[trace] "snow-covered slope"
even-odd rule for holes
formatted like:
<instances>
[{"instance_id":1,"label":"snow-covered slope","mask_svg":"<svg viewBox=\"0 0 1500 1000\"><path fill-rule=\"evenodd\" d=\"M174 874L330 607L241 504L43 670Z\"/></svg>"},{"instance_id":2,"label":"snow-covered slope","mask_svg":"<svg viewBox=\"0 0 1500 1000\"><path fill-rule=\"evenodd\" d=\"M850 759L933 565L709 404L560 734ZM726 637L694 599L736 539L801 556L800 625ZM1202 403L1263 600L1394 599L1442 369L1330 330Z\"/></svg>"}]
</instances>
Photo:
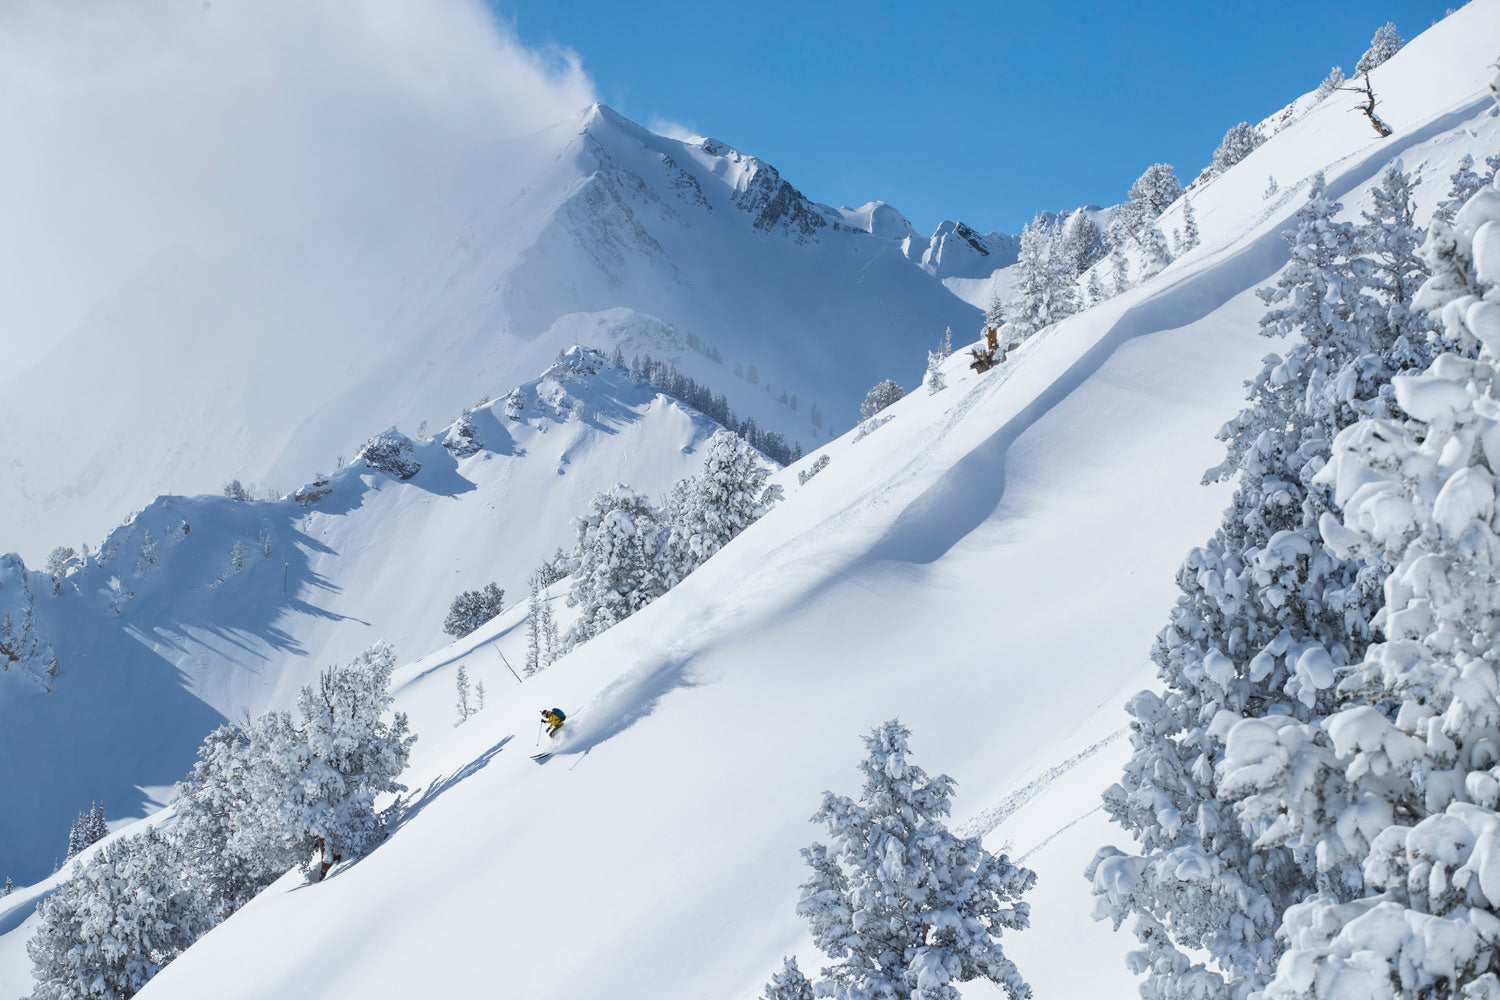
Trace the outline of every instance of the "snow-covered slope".
<instances>
[{"instance_id":1,"label":"snow-covered slope","mask_svg":"<svg viewBox=\"0 0 1500 1000\"><path fill-rule=\"evenodd\" d=\"M944 392L911 394L872 432L828 444L829 466L801 487L786 470L787 500L662 599L533 679L502 692L493 651L520 648L518 612L402 670L399 699L422 736L407 779L416 791L413 811L385 845L315 887L290 876L195 945L144 990L146 1000L204 996L512 995L534 997L752 997L787 953L816 969L805 924L792 913L803 871L797 850L819 834L807 821L822 789L854 790L861 732L895 714L912 726L918 762L959 779L955 823L1038 870L1032 929L1007 938L1007 949L1041 997L1129 996L1122 955L1133 943L1092 922L1083 868L1097 846L1118 836L1104 824L1097 797L1123 758L1121 700L1150 680L1146 652L1174 597L1173 574L1184 551L1210 534L1227 497L1196 482L1221 455L1212 434L1239 407L1240 385L1270 346L1255 331L1262 305L1252 293L1282 266L1298 189L1320 168L1350 216L1393 158L1422 171L1428 206L1461 153L1495 149L1500 129L1485 89L1500 32L1500 0L1481 0L1447 18L1374 74L1394 136L1383 141L1335 94L1195 195L1204 244L1144 285L1068 320L1028 343L998 372L976 377L954 356ZM491 706L457 730L450 728L453 672L461 662L491 683ZM538 707L557 704L572 715L564 750L540 768L528 761ZM1277 175L1286 197L1262 201L1266 173ZM0 955L12 955L25 924L0 942Z\"/></svg>"},{"instance_id":2,"label":"snow-covered slope","mask_svg":"<svg viewBox=\"0 0 1500 1000\"><path fill-rule=\"evenodd\" d=\"M702 444L718 426L697 412L637 385L595 353L576 350L519 389L469 414L480 450L461 458L443 447L444 431L414 447L421 471L404 482L359 460L281 501L235 501L220 496L162 497L109 536L93 557L58 581L42 572L23 573L15 557L0 558L0 623L11 621L18 657L0 670L0 780L8 807L0 810L0 874L26 884L42 876L65 847L68 825L79 810L100 799L113 820L140 815L189 766L200 738L222 720L287 705L315 672L383 638L409 659L449 643L441 628L453 595L496 580L512 603L525 603L527 578L542 561L572 542L571 518L585 511L592 496L622 481L654 497L699 467Z\"/></svg>"},{"instance_id":3,"label":"snow-covered slope","mask_svg":"<svg viewBox=\"0 0 1500 1000\"><path fill-rule=\"evenodd\" d=\"M911 385L946 326L973 326L974 309L947 292L939 279L952 268L943 233L924 241L888 205L842 211L809 202L769 164L710 138L687 143L654 135L600 104L575 118L526 137L454 152L491 161L467 166L465 176L507 178L504 186L462 185L408 230L390 233L375 219L341 233L285 231L203 254L183 245L157 256L91 309L77 329L40 362L0 383L0 422L8 431L0 462L0 550L16 549L35 565L52 546L93 538L159 493L213 491L231 477L279 489L302 480L381 426L446 418L454 402L527 378L573 342L650 353L725 394L736 413L811 448L852 425L865 390L887 376ZM59 407L61 387L87 407Z\"/></svg>"}]
</instances>

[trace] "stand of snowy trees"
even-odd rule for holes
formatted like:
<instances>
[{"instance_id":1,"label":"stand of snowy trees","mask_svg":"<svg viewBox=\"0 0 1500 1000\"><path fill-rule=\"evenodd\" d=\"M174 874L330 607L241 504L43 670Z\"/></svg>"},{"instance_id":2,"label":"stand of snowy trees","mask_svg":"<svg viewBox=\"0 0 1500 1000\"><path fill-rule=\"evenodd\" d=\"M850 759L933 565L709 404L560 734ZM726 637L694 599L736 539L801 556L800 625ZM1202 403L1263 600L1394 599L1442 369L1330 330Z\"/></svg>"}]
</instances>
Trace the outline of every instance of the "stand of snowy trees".
<instances>
[{"instance_id":1,"label":"stand of snowy trees","mask_svg":"<svg viewBox=\"0 0 1500 1000\"><path fill-rule=\"evenodd\" d=\"M178 954L289 870L302 866L322 879L334 863L366 854L384 835L400 806L400 799L379 810L375 800L406 790L398 781L414 741L403 713L389 715L395 654L387 644L377 644L346 666L324 670L317 684L302 689L295 712L272 712L243 727L224 725L204 739L193 771L176 787L175 820L165 827L111 842L74 866L73 876L39 904L40 924L26 947L36 970L33 1000L131 996Z\"/></svg>"},{"instance_id":2,"label":"stand of snowy trees","mask_svg":"<svg viewBox=\"0 0 1500 1000\"><path fill-rule=\"evenodd\" d=\"M1089 868L1100 918L1132 923L1143 947L1130 960L1146 998L1283 998L1500 997L1500 672L1500 529L1493 449L1500 450L1500 190L1455 174L1451 224L1439 216L1424 235L1415 224L1411 179L1396 165L1383 176L1360 223L1341 222L1319 175L1291 237L1291 262L1269 289L1262 332L1288 343L1249 384L1249 405L1221 431L1229 456L1209 478L1235 478L1238 488L1217 536L1188 555L1177 580L1183 593L1153 652L1164 687L1131 700L1133 755L1119 784L1105 792L1105 809L1135 840L1134 853L1105 847Z\"/></svg>"},{"instance_id":3,"label":"stand of snowy trees","mask_svg":"<svg viewBox=\"0 0 1500 1000\"><path fill-rule=\"evenodd\" d=\"M815 996L851 1000L960 1000L956 984L983 978L1001 987L1014 1000L1031 997L1031 990L1000 946L1003 932L1029 926L1029 905L1020 899L1035 883L1034 873L986 850L977 837L959 838L945 827L955 783L946 774L931 778L909 758L909 730L894 718L876 727L864 740L868 754L859 766L865 780L859 801L827 791L813 821L825 824L832 844L815 843L801 852L811 871L796 912L808 920L816 945L834 961L814 985L790 958L764 991L765 1000L810 1000Z\"/></svg>"},{"instance_id":4,"label":"stand of snowy trees","mask_svg":"<svg viewBox=\"0 0 1500 1000\"><path fill-rule=\"evenodd\" d=\"M739 422L723 393L714 393L705 385L679 372L670 364L654 360L649 354L633 358L628 369L633 380L679 400L699 410L746 440L752 447L783 465L791 464L803 456L801 444L789 444L781 433L759 428L752 417ZM814 427L821 423L815 406L812 411ZM623 367L623 357L617 350L616 364ZM787 403L795 409L795 396Z\"/></svg>"},{"instance_id":5,"label":"stand of snowy trees","mask_svg":"<svg viewBox=\"0 0 1500 1000\"><path fill-rule=\"evenodd\" d=\"M770 470L744 439L723 430L709 440L704 464L698 473L675 484L659 509L647 497L622 485L595 497L588 512L574 521L576 541L563 566L572 580L567 603L580 609L579 617L561 640L565 649L593 638L664 594L763 514L777 498L775 489L765 487Z\"/></svg>"}]
</instances>

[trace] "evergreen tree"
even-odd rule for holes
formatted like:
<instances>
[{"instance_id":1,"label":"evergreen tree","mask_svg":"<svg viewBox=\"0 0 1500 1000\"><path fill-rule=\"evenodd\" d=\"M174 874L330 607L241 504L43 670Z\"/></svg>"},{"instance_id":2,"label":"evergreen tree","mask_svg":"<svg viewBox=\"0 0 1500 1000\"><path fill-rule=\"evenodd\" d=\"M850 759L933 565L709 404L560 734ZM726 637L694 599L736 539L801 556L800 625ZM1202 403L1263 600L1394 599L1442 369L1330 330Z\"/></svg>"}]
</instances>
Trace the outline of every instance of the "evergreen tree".
<instances>
[{"instance_id":1,"label":"evergreen tree","mask_svg":"<svg viewBox=\"0 0 1500 1000\"><path fill-rule=\"evenodd\" d=\"M1388 22L1376 31L1369 48L1360 59L1356 67L1356 74L1365 74L1386 62L1404 45L1404 41L1397 30L1393 22Z\"/></svg>"},{"instance_id":2,"label":"evergreen tree","mask_svg":"<svg viewBox=\"0 0 1500 1000\"><path fill-rule=\"evenodd\" d=\"M1458 168L1450 177L1450 187L1447 198L1440 202L1434 214L1434 218L1450 226L1453 224L1455 212L1486 184L1473 169L1474 163L1472 155L1465 153L1459 161Z\"/></svg>"},{"instance_id":3,"label":"evergreen tree","mask_svg":"<svg viewBox=\"0 0 1500 1000\"><path fill-rule=\"evenodd\" d=\"M794 957L785 958L783 970L773 975L760 1000L814 1000L813 985L801 971Z\"/></svg>"},{"instance_id":4,"label":"evergreen tree","mask_svg":"<svg viewBox=\"0 0 1500 1000\"><path fill-rule=\"evenodd\" d=\"M462 592L453 599L443 626L444 632L457 638L465 637L502 612L504 593L496 582L490 582L479 590Z\"/></svg>"},{"instance_id":5,"label":"evergreen tree","mask_svg":"<svg viewBox=\"0 0 1500 1000\"><path fill-rule=\"evenodd\" d=\"M1118 220L1111 225L1111 236L1109 256L1112 286L1112 294L1120 294L1129 289L1129 262L1123 251L1123 241L1125 237L1123 223Z\"/></svg>"},{"instance_id":6,"label":"evergreen tree","mask_svg":"<svg viewBox=\"0 0 1500 1000\"><path fill-rule=\"evenodd\" d=\"M486 692L484 682L481 680L476 682L475 689L475 693L477 705L476 711L481 711L485 708L486 700Z\"/></svg>"},{"instance_id":7,"label":"evergreen tree","mask_svg":"<svg viewBox=\"0 0 1500 1000\"><path fill-rule=\"evenodd\" d=\"M540 580L534 575L530 582L530 591L528 599L528 642L526 659L523 668L526 675L531 676L543 667L542 657L543 623L541 618L542 602Z\"/></svg>"},{"instance_id":8,"label":"evergreen tree","mask_svg":"<svg viewBox=\"0 0 1500 1000\"><path fill-rule=\"evenodd\" d=\"M1106 810L1140 842L1137 857L1106 847L1088 869L1104 914L1118 925L1130 914L1145 949L1135 967L1146 974L1143 997L1240 997L1266 986L1285 944L1275 936L1284 914L1317 891L1339 899L1360 891L1360 874L1302 843L1265 813L1231 806L1220 783L1226 726L1235 718L1275 715L1293 724L1316 718L1332 704L1335 671L1364 655L1382 570L1378 560L1346 557L1324 546L1317 525L1332 503L1325 488L1314 483L1336 431L1359 417L1397 370L1403 350L1366 290L1374 267L1351 256L1361 241L1353 226L1333 220L1340 206L1329 198L1318 174L1292 240L1292 258L1275 285L1260 291L1269 306L1261 327L1266 336L1297 337L1284 358L1273 355L1250 385L1249 406L1220 432L1229 456L1210 478L1238 477L1238 488L1215 539L1190 553L1178 577L1183 593L1153 652L1165 692L1141 692L1131 702L1133 755L1122 782L1105 793Z\"/></svg>"},{"instance_id":9,"label":"evergreen tree","mask_svg":"<svg viewBox=\"0 0 1500 1000\"><path fill-rule=\"evenodd\" d=\"M871 388L860 406L861 419L867 420L904 397L904 389L892 380L886 379Z\"/></svg>"},{"instance_id":10,"label":"evergreen tree","mask_svg":"<svg viewBox=\"0 0 1500 1000\"><path fill-rule=\"evenodd\" d=\"M456 675L456 703L457 719L455 727L463 724L473 714L474 710L470 705L471 692L466 664L460 663Z\"/></svg>"},{"instance_id":11,"label":"evergreen tree","mask_svg":"<svg viewBox=\"0 0 1500 1000\"><path fill-rule=\"evenodd\" d=\"M1340 66L1334 66L1317 89L1315 95L1315 100L1322 101L1345 84L1345 76Z\"/></svg>"},{"instance_id":12,"label":"evergreen tree","mask_svg":"<svg viewBox=\"0 0 1500 1000\"><path fill-rule=\"evenodd\" d=\"M895 719L876 727L865 740L869 756L858 766L866 779L859 802L827 792L813 821L825 824L833 844L814 843L802 852L813 874L803 886L797 912L809 920L816 945L835 960L816 990L817 995L849 1000L880 997L895 1000L959 1000L956 984L984 978L1000 986L1013 998L1031 997L1031 991L999 943L1004 930L1023 930L1029 925L1029 906L1019 898L1035 883L1035 874L985 850L977 837L958 838L944 826L955 784L946 774L933 778L909 760L908 729Z\"/></svg>"},{"instance_id":13,"label":"evergreen tree","mask_svg":"<svg viewBox=\"0 0 1500 1000\"><path fill-rule=\"evenodd\" d=\"M1495 751L1500 724L1494 691L1500 690L1500 534L1496 530L1495 394L1500 385L1500 257L1483 249L1483 233L1500 231L1500 189L1489 188L1475 194L1448 225L1435 219L1422 251L1432 273L1413 303L1443 323L1447 342L1476 357L1450 353L1435 358L1424 374L1398 381L1396 419L1369 418L1340 432L1321 480L1332 486L1342 513L1325 517L1321 528L1329 546L1351 558L1377 556L1392 566L1374 625L1381 633L1359 662L1340 673L1336 702L1325 715L1302 724L1267 716L1239 721L1229 730L1225 785L1249 815L1264 815L1310 849L1363 873L1364 891L1351 900L1324 893L1287 912L1281 932L1289 951L1267 991L1268 998L1333 997L1340 983L1403 998L1500 996L1494 961L1500 894L1492 878L1495 831L1500 830L1500 772Z\"/></svg>"},{"instance_id":14,"label":"evergreen tree","mask_svg":"<svg viewBox=\"0 0 1500 1000\"><path fill-rule=\"evenodd\" d=\"M70 829L68 848L66 858L71 859L88 847L98 842L109 834L102 804L92 803L88 811L79 813Z\"/></svg>"},{"instance_id":15,"label":"evergreen tree","mask_svg":"<svg viewBox=\"0 0 1500 1000\"><path fill-rule=\"evenodd\" d=\"M1006 312L1005 305L997 291L991 295L990 303L987 308L984 323L986 328L1000 329L1006 321Z\"/></svg>"},{"instance_id":16,"label":"evergreen tree","mask_svg":"<svg viewBox=\"0 0 1500 1000\"><path fill-rule=\"evenodd\" d=\"M1412 308L1413 297L1430 272L1418 252L1424 235L1415 218L1415 185L1398 160L1390 166L1372 192L1373 210L1362 212L1363 224L1357 232L1359 251L1371 261L1371 268L1365 284L1385 316L1375 321L1384 324L1392 361L1401 369L1418 369L1431 358L1427 343L1431 325L1425 316Z\"/></svg>"},{"instance_id":17,"label":"evergreen tree","mask_svg":"<svg viewBox=\"0 0 1500 1000\"><path fill-rule=\"evenodd\" d=\"M1139 207L1140 212L1152 220L1160 216L1182 193L1182 186L1170 164L1156 163L1150 166L1133 183L1129 192L1130 204Z\"/></svg>"},{"instance_id":18,"label":"evergreen tree","mask_svg":"<svg viewBox=\"0 0 1500 1000\"><path fill-rule=\"evenodd\" d=\"M928 365L924 379L924 383L928 390L929 394L934 394L946 388L946 381L942 369L942 358L938 352L929 351Z\"/></svg>"},{"instance_id":19,"label":"evergreen tree","mask_svg":"<svg viewBox=\"0 0 1500 1000\"><path fill-rule=\"evenodd\" d=\"M1105 255L1104 234L1082 208L1069 215L1062 229L1056 252L1056 264L1060 273L1067 277L1076 279Z\"/></svg>"},{"instance_id":20,"label":"evergreen tree","mask_svg":"<svg viewBox=\"0 0 1500 1000\"><path fill-rule=\"evenodd\" d=\"M1023 228L1011 299L1006 311L1008 319L1002 330L1003 341L1008 346L1019 344L1039 331L1076 311L1076 283L1072 278L1061 273L1049 259L1042 221L1038 218Z\"/></svg>"},{"instance_id":21,"label":"evergreen tree","mask_svg":"<svg viewBox=\"0 0 1500 1000\"><path fill-rule=\"evenodd\" d=\"M1085 296L1089 305L1095 305L1104 300L1108 295L1105 290L1100 277L1099 268L1089 270L1085 290Z\"/></svg>"},{"instance_id":22,"label":"evergreen tree","mask_svg":"<svg viewBox=\"0 0 1500 1000\"><path fill-rule=\"evenodd\" d=\"M1266 140L1246 122L1241 122L1233 127L1227 132L1213 155L1210 171L1214 175L1221 174L1245 158Z\"/></svg>"},{"instance_id":23,"label":"evergreen tree","mask_svg":"<svg viewBox=\"0 0 1500 1000\"><path fill-rule=\"evenodd\" d=\"M404 712L384 719L393 701L389 688L396 655L387 643L369 648L347 666L324 669L316 686L304 687L297 701L297 714L273 713L264 717L254 730L252 751L258 765L252 772L251 800L262 813L260 824L274 842L305 861L315 853L320 856L319 879L339 860L364 854L383 837L389 815L372 807L377 796L406 790L396 779L405 767L413 741Z\"/></svg>"},{"instance_id":24,"label":"evergreen tree","mask_svg":"<svg viewBox=\"0 0 1500 1000\"><path fill-rule=\"evenodd\" d=\"M1178 247L1179 254L1188 252L1200 245L1201 240L1194 210L1190 199L1184 198L1183 215L1184 226L1182 239Z\"/></svg>"},{"instance_id":25,"label":"evergreen tree","mask_svg":"<svg viewBox=\"0 0 1500 1000\"><path fill-rule=\"evenodd\" d=\"M223 495L229 499L239 501L247 501L251 499L250 494L238 479L233 479L223 487Z\"/></svg>"},{"instance_id":26,"label":"evergreen tree","mask_svg":"<svg viewBox=\"0 0 1500 1000\"><path fill-rule=\"evenodd\" d=\"M306 859L276 836L276 827L262 828L261 818L275 818L273 804L252 802L252 795L265 787L257 780L256 770L260 763L249 731L227 724L211 732L200 746L193 770L175 787L174 806L178 818L171 832L175 849L212 924L226 919L266 886Z\"/></svg>"},{"instance_id":27,"label":"evergreen tree","mask_svg":"<svg viewBox=\"0 0 1500 1000\"><path fill-rule=\"evenodd\" d=\"M169 840L150 828L144 833L108 844L85 863L76 861L73 875L40 903L38 928L26 947L34 966L33 1000L72 1000L131 997L211 925L183 876Z\"/></svg>"},{"instance_id":28,"label":"evergreen tree","mask_svg":"<svg viewBox=\"0 0 1500 1000\"><path fill-rule=\"evenodd\" d=\"M570 560L573 580L568 597L568 605L580 608L579 617L563 638L568 648L595 637L656 599L675 583L667 542L669 531L660 513L647 498L622 484L593 498L589 512L573 521L577 540Z\"/></svg>"},{"instance_id":29,"label":"evergreen tree","mask_svg":"<svg viewBox=\"0 0 1500 1000\"><path fill-rule=\"evenodd\" d=\"M4 881L3 889L0 889L0 896L8 896L14 892L14 886L11 877L7 876Z\"/></svg>"},{"instance_id":30,"label":"evergreen tree","mask_svg":"<svg viewBox=\"0 0 1500 1000\"><path fill-rule=\"evenodd\" d=\"M751 448L734 436L722 431L710 438L703 467L693 476L678 483L669 496L666 514L671 527L668 545L677 579L685 577L766 512L764 486L770 472Z\"/></svg>"}]
</instances>

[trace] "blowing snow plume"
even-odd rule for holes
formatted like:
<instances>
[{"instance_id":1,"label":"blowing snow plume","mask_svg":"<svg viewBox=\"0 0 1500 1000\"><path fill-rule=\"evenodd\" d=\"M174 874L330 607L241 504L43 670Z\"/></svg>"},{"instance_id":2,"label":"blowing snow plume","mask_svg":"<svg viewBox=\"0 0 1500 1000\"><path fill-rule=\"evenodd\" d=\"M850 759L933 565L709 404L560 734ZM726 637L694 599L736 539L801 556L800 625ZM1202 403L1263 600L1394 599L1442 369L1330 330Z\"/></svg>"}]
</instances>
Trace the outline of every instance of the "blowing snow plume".
<instances>
[{"instance_id":1,"label":"blowing snow plume","mask_svg":"<svg viewBox=\"0 0 1500 1000\"><path fill-rule=\"evenodd\" d=\"M575 115L592 100L592 87L571 53L528 51L476 1L160 0L124 5L85 0L25 1L0 8L0 123L10 152L0 163L0 299L7 304L0 340L0 418L12 432L1 454L0 516L11 528L0 549L20 546L34 560L46 547L102 530L165 484L186 489L217 488L184 471L220 473L251 454L251 429L286 440L298 423L264 418L349 389L350 356L379 357L392 349L382 337L401 309L420 314L428 303L399 297L403 283L449 254L456 234L481 224L483 206L509 203L541 169L542 147L521 138ZM151 435L165 453L127 469L133 436ZM108 441L96 433L64 459L72 429L109 424ZM512 235L486 233L498 254Z\"/></svg>"}]
</instances>

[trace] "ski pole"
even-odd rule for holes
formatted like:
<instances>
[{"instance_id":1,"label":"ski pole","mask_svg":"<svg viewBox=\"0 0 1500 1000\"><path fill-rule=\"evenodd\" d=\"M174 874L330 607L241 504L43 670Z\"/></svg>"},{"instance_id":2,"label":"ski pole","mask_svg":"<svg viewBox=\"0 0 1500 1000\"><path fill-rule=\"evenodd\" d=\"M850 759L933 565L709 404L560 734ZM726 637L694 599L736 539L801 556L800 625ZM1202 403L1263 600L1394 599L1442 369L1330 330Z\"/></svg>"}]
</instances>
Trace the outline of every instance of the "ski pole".
<instances>
[{"instance_id":1,"label":"ski pole","mask_svg":"<svg viewBox=\"0 0 1500 1000\"><path fill-rule=\"evenodd\" d=\"M539 723L538 735L536 741L536 745L540 746L540 739L543 727L545 726L545 722Z\"/></svg>"}]
</instances>

